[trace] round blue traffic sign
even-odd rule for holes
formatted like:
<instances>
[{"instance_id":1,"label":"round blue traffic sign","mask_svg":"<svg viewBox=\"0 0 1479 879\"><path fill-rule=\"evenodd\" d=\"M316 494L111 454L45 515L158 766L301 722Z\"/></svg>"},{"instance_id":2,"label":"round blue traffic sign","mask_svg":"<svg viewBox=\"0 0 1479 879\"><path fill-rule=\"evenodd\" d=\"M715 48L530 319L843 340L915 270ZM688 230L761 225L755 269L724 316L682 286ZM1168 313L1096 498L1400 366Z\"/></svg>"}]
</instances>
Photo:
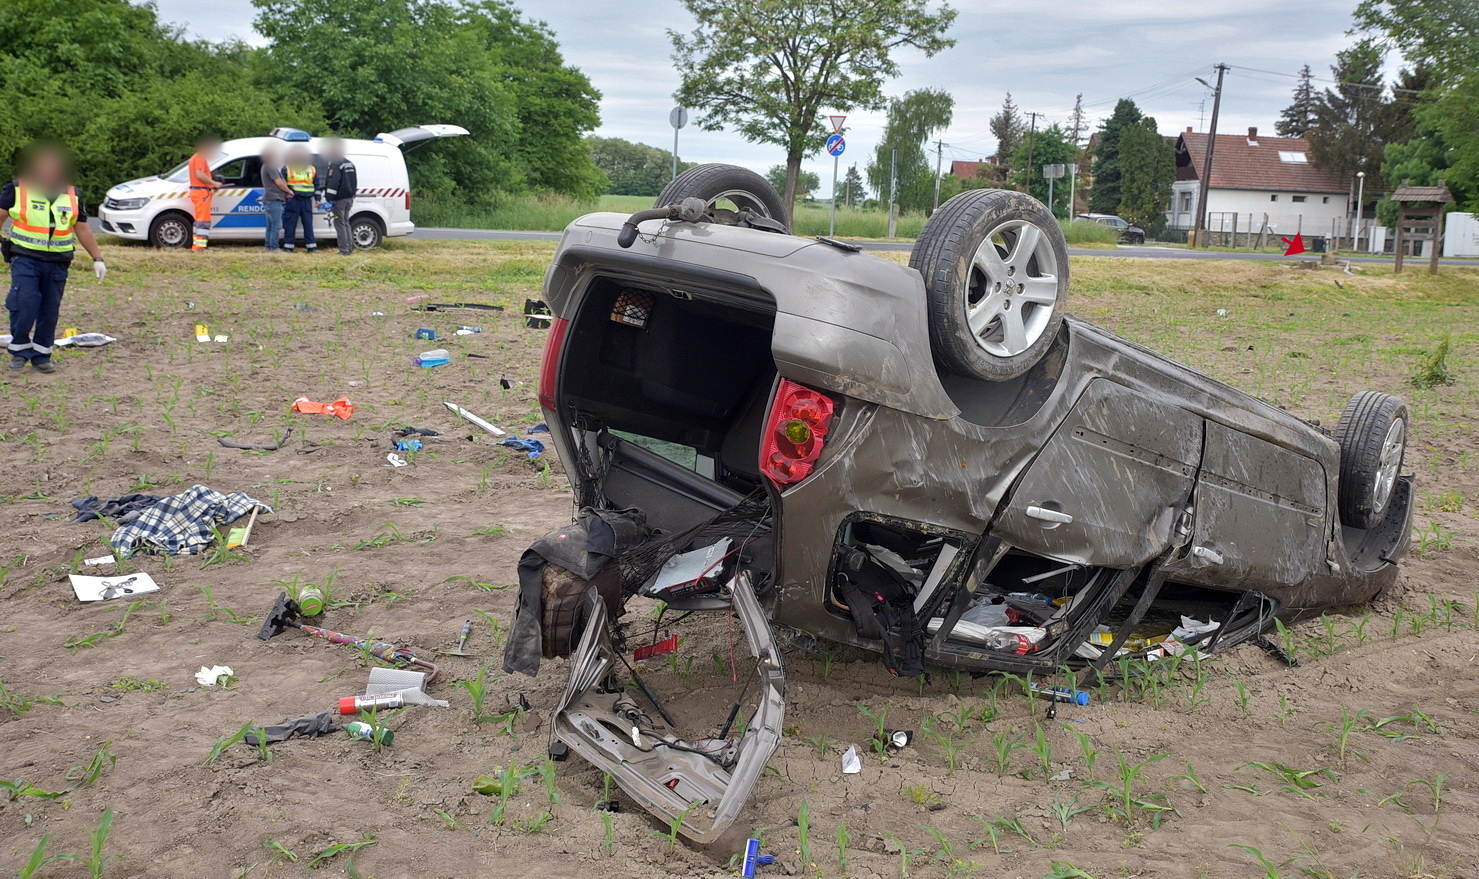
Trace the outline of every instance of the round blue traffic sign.
<instances>
[{"instance_id":1,"label":"round blue traffic sign","mask_svg":"<svg viewBox=\"0 0 1479 879\"><path fill-rule=\"evenodd\" d=\"M842 155L845 149L845 140L843 136L839 134L834 134L828 138L826 145L826 149L829 154L835 157Z\"/></svg>"}]
</instances>

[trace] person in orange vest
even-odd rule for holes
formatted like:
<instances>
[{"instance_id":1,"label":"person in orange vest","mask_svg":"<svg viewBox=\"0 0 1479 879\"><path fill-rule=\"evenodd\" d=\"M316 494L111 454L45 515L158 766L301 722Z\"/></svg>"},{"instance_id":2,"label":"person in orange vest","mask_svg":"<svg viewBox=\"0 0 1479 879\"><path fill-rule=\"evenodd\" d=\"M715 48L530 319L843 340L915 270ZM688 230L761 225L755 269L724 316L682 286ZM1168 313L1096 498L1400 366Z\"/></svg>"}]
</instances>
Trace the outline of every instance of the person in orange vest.
<instances>
[{"instance_id":1,"label":"person in orange vest","mask_svg":"<svg viewBox=\"0 0 1479 879\"><path fill-rule=\"evenodd\" d=\"M71 184L65 153L56 145L44 142L32 145L22 159L19 179L0 187L0 210L8 214L9 234L0 244L4 261L10 264L11 282L5 304L10 316L9 369L22 370L28 362L40 373L54 373L52 358L54 338L69 268L78 242L92 259L95 276L100 284L106 276L106 267L90 226L81 192Z\"/></svg>"},{"instance_id":2,"label":"person in orange vest","mask_svg":"<svg viewBox=\"0 0 1479 879\"><path fill-rule=\"evenodd\" d=\"M194 225L191 251L202 251L207 248L211 223L212 193L222 185L215 179L210 166L211 161L219 151L221 142L214 134L206 133L198 139L195 152L191 157L188 164L189 197L192 202Z\"/></svg>"}]
</instances>

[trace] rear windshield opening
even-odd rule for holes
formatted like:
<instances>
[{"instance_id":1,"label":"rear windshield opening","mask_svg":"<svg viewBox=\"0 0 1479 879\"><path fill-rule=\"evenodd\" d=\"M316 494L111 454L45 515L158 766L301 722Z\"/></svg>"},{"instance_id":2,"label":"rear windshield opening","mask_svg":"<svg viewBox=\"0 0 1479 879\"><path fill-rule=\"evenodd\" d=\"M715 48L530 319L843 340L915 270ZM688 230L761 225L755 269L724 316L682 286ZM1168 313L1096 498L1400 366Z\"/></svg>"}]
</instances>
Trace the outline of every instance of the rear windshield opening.
<instances>
[{"instance_id":1,"label":"rear windshield opening","mask_svg":"<svg viewBox=\"0 0 1479 879\"><path fill-rule=\"evenodd\" d=\"M706 298L683 298L607 278L594 281L572 326L562 370L562 393L589 426L604 427L617 437L745 494L759 484L758 461L760 435L776 378L770 350L774 313L736 307Z\"/></svg>"}]
</instances>

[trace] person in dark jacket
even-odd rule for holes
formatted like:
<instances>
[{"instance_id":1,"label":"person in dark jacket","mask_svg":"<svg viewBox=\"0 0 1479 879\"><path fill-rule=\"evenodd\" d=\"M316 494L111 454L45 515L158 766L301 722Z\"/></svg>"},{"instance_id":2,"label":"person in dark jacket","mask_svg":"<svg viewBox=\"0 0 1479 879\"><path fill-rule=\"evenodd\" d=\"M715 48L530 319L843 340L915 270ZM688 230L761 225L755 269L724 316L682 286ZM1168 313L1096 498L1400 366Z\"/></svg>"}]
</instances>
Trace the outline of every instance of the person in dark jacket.
<instances>
[{"instance_id":1,"label":"person in dark jacket","mask_svg":"<svg viewBox=\"0 0 1479 879\"><path fill-rule=\"evenodd\" d=\"M5 304L10 316L9 369L22 370L28 362L40 373L55 372L52 360L54 338L66 282L77 244L93 259L93 269L99 284L105 279L106 267L90 226L82 193L72 184L65 155L59 146L43 142L32 146L22 161L19 179L0 188L0 216L8 220L9 230L3 246L4 260L10 264L11 282Z\"/></svg>"},{"instance_id":2,"label":"person in dark jacket","mask_svg":"<svg viewBox=\"0 0 1479 879\"><path fill-rule=\"evenodd\" d=\"M328 160L323 191L329 207L330 218L337 235L339 255L351 255L355 246L349 217L357 190L357 171L355 165L346 156L343 141L337 138L326 140L325 153Z\"/></svg>"}]
</instances>

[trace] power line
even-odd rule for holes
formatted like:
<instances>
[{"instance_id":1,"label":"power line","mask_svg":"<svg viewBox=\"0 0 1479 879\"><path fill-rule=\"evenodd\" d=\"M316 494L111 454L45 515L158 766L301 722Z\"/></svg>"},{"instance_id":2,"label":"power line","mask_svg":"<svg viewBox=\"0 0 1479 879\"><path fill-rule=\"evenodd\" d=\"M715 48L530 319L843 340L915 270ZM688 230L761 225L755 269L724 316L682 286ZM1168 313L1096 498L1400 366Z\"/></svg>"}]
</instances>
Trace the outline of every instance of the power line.
<instances>
[{"instance_id":1,"label":"power line","mask_svg":"<svg viewBox=\"0 0 1479 879\"><path fill-rule=\"evenodd\" d=\"M1339 86L1385 90L1389 89L1394 92L1410 93L1416 95L1422 94L1422 90L1405 88L1381 83L1367 83L1343 82L1311 75L1309 79L1313 82ZM1302 74L1260 69L1235 65L1228 65L1234 69L1296 79L1302 78Z\"/></svg>"}]
</instances>

